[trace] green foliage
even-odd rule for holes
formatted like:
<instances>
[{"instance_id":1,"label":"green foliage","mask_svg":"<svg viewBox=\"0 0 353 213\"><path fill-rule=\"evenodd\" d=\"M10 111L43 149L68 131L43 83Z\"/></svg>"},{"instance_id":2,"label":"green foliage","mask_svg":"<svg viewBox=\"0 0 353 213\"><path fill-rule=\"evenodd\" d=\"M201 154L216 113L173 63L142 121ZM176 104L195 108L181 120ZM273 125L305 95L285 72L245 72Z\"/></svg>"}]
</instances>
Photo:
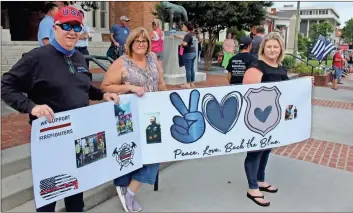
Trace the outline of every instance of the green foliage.
<instances>
[{"instance_id":1,"label":"green foliage","mask_svg":"<svg viewBox=\"0 0 353 213\"><path fill-rule=\"evenodd\" d=\"M244 30L239 30L235 27L230 27L232 28L228 28L226 32L226 35L230 34L228 33L233 33L238 41L239 39L240 41L240 38L246 35L246 34Z\"/></svg>"},{"instance_id":2,"label":"green foliage","mask_svg":"<svg viewBox=\"0 0 353 213\"><path fill-rule=\"evenodd\" d=\"M324 21L324 22L317 24L313 24L310 29L310 33L309 35L310 39L314 41L315 40L319 37L320 34L325 37L327 37L331 35L334 31L334 29L332 25L327 21Z\"/></svg>"},{"instance_id":3,"label":"green foliage","mask_svg":"<svg viewBox=\"0 0 353 213\"><path fill-rule=\"evenodd\" d=\"M296 59L294 57L290 56L285 56L285 57L282 62L283 66L288 70L290 70L294 68L295 68L296 63Z\"/></svg>"},{"instance_id":4,"label":"green foliage","mask_svg":"<svg viewBox=\"0 0 353 213\"><path fill-rule=\"evenodd\" d=\"M312 72L312 66L308 66L306 63L302 62L301 63L297 63L295 68L295 72L299 74L311 74ZM313 74L316 75L321 75L325 74L325 71L322 69L315 67L313 71Z\"/></svg>"},{"instance_id":5,"label":"green foliage","mask_svg":"<svg viewBox=\"0 0 353 213\"><path fill-rule=\"evenodd\" d=\"M216 58L218 57L218 53L222 51L222 46L223 42L216 42L213 54L212 53L212 58ZM205 46L203 47L207 48L208 44L207 40L205 43Z\"/></svg>"},{"instance_id":6,"label":"green foliage","mask_svg":"<svg viewBox=\"0 0 353 213\"><path fill-rule=\"evenodd\" d=\"M299 52L299 54L301 58L301 59L306 60L307 57L306 56L304 52Z\"/></svg>"},{"instance_id":7,"label":"green foliage","mask_svg":"<svg viewBox=\"0 0 353 213\"><path fill-rule=\"evenodd\" d=\"M352 18L345 22L346 25L345 26L342 30L342 37L343 37L345 42L348 43L353 41L353 18Z\"/></svg>"},{"instance_id":8,"label":"green foliage","mask_svg":"<svg viewBox=\"0 0 353 213\"><path fill-rule=\"evenodd\" d=\"M298 35L298 50L299 52L303 52L305 53L307 52L307 48L309 41L307 37L303 37L299 32Z\"/></svg>"}]
</instances>

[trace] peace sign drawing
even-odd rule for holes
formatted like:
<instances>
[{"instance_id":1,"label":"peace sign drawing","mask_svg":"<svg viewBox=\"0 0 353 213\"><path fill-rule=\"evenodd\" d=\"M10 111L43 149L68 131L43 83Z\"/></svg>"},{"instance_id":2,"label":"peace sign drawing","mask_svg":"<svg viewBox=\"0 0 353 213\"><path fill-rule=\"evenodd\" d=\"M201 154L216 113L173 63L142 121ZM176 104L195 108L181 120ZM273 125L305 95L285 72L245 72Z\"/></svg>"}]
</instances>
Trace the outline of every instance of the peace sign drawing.
<instances>
[{"instance_id":1,"label":"peace sign drawing","mask_svg":"<svg viewBox=\"0 0 353 213\"><path fill-rule=\"evenodd\" d=\"M200 94L198 90L192 90L190 94L189 103L189 108L188 110L178 93L174 92L170 94L170 98L171 102L180 114L173 117L173 124L170 129L172 137L178 141L182 143L189 144L195 142L202 137L205 131L205 121L202 113L198 111L198 105L200 97Z\"/></svg>"}]
</instances>

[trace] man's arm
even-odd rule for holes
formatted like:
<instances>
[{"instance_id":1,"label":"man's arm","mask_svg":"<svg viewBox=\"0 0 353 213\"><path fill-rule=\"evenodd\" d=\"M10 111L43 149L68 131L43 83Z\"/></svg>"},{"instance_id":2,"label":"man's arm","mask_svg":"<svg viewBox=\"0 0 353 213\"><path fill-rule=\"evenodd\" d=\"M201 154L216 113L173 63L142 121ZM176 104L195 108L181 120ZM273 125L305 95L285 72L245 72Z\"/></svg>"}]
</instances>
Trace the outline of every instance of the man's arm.
<instances>
[{"instance_id":1,"label":"man's arm","mask_svg":"<svg viewBox=\"0 0 353 213\"><path fill-rule=\"evenodd\" d=\"M12 67L10 71L6 72L2 77L1 82L1 90L2 100L7 104L16 110L22 113L31 113L32 109L37 105L22 93L28 93L32 89L33 85L32 73L36 62L31 53L27 53Z\"/></svg>"},{"instance_id":2,"label":"man's arm","mask_svg":"<svg viewBox=\"0 0 353 213\"><path fill-rule=\"evenodd\" d=\"M119 45L117 41L115 41L114 36L115 32L115 28L113 25L110 30L110 36L109 37L111 42L115 44L116 46Z\"/></svg>"},{"instance_id":3,"label":"man's arm","mask_svg":"<svg viewBox=\"0 0 353 213\"><path fill-rule=\"evenodd\" d=\"M43 45L45 45L49 44L49 41L52 28L53 27L51 23L47 21L43 21L45 22L40 23L38 31L38 39L42 41L43 43Z\"/></svg>"}]
</instances>

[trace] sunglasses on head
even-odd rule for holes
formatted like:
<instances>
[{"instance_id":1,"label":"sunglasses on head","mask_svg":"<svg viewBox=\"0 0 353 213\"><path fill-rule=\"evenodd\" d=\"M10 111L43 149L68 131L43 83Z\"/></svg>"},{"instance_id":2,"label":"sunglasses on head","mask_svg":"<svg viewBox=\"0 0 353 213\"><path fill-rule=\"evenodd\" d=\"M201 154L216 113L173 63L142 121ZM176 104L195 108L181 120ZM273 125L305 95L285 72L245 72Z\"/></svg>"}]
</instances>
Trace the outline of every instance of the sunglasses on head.
<instances>
[{"instance_id":1,"label":"sunglasses on head","mask_svg":"<svg viewBox=\"0 0 353 213\"><path fill-rule=\"evenodd\" d=\"M55 24L60 27L65 31L70 31L72 28L74 31L75 32L81 32L82 28L83 27L79 24L72 25L72 24L65 23L63 24Z\"/></svg>"}]
</instances>

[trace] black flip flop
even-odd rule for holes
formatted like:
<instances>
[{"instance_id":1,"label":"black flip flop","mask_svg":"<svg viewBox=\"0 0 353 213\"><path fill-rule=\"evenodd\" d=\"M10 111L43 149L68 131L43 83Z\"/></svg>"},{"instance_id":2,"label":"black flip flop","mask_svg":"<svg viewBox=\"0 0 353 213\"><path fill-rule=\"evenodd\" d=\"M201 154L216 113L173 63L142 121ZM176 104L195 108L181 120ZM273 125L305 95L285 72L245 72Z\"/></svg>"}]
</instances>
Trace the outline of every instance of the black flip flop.
<instances>
[{"instance_id":1,"label":"black flip flop","mask_svg":"<svg viewBox=\"0 0 353 213\"><path fill-rule=\"evenodd\" d=\"M274 190L272 190L268 189L272 186L270 185L266 187L259 187L259 190L262 191L263 191L271 193L276 193L278 190L278 188Z\"/></svg>"},{"instance_id":2,"label":"black flip flop","mask_svg":"<svg viewBox=\"0 0 353 213\"><path fill-rule=\"evenodd\" d=\"M260 198L264 199L264 196L252 196L248 191L247 196L248 198L252 200L257 204L264 207L268 207L270 204L270 202L266 203L262 203L256 200L256 198Z\"/></svg>"}]
</instances>

